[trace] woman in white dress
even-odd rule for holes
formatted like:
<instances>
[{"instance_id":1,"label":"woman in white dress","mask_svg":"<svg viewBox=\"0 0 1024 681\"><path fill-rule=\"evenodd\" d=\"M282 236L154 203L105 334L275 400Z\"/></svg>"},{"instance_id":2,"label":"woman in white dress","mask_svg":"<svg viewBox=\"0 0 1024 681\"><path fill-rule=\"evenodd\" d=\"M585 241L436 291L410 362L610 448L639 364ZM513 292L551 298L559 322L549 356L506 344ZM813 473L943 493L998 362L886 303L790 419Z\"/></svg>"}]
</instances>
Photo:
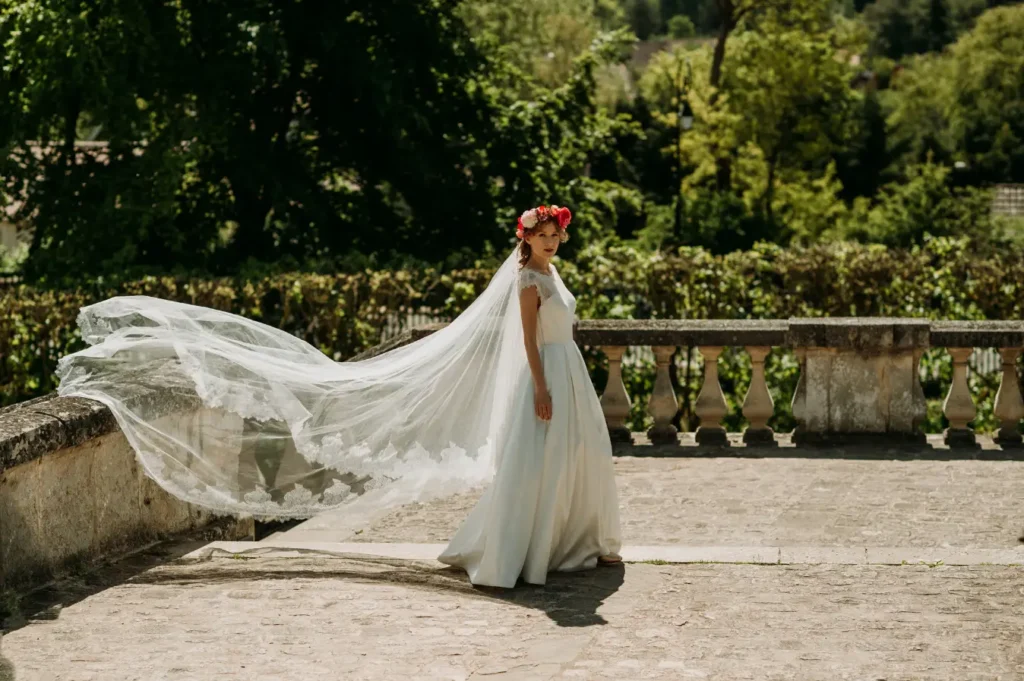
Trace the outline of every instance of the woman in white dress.
<instances>
[{"instance_id":1,"label":"woman in white dress","mask_svg":"<svg viewBox=\"0 0 1024 681\"><path fill-rule=\"evenodd\" d=\"M520 576L528 583L544 585L548 571L574 571L619 561L620 528L610 440L602 411L581 354L573 339L575 298L565 287L550 261L565 238L571 216L567 208L541 207L523 214L519 224L521 258L517 285L528 369L517 380L509 428L501 434L502 450L494 480L438 560L466 569L473 584L512 588Z\"/></svg>"},{"instance_id":2,"label":"woman in white dress","mask_svg":"<svg viewBox=\"0 0 1024 681\"><path fill-rule=\"evenodd\" d=\"M543 207L523 213L517 233L521 240L481 294L458 318L432 335L364 361L337 363L309 344L281 330L227 312L142 296L116 297L82 309L78 323L89 348L65 357L59 362L60 395L90 398L108 406L147 474L168 492L183 500L218 512L266 518L307 518L330 510L340 525L365 527L399 506L485 487L486 492L440 559L466 569L475 584L512 587L519 578L542 585L549 571L582 569L619 560L620 534L610 441L599 403L572 335L575 301L550 263L572 217L567 208Z\"/></svg>"}]
</instances>

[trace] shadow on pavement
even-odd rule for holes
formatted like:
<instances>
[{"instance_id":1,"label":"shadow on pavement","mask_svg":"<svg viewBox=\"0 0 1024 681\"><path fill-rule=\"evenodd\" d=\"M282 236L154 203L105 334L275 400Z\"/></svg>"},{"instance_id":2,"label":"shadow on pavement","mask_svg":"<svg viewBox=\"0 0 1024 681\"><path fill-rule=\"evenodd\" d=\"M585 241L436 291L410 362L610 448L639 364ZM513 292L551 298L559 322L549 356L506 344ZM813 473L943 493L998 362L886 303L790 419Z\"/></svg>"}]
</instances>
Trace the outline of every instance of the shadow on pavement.
<instances>
[{"instance_id":1,"label":"shadow on pavement","mask_svg":"<svg viewBox=\"0 0 1024 681\"><path fill-rule=\"evenodd\" d=\"M471 586L464 571L409 561L311 551L302 551L304 555L327 559L319 565L298 565L295 558L222 557L214 566L208 560L148 571L130 580L134 585L206 585L245 581L280 580L343 580L399 586L411 589L445 593L460 597L502 601L510 604L543 612L557 625L565 627L582 627L606 624L606 620L597 612L602 603L623 585L625 570L623 565L603 566L584 572L551 574L545 587L521 584L513 590ZM233 561L239 561L239 569L230 569Z\"/></svg>"},{"instance_id":2,"label":"shadow on pavement","mask_svg":"<svg viewBox=\"0 0 1024 681\"><path fill-rule=\"evenodd\" d=\"M19 596L13 608L0 607L0 634L17 630L35 621L55 620L59 618L61 610L109 588L125 583L148 570L178 559L190 552L209 543L206 539L200 541L176 543L162 543L112 562L104 562ZM7 681L13 670L7 670L4 659L0 653L0 681Z\"/></svg>"},{"instance_id":3,"label":"shadow on pavement","mask_svg":"<svg viewBox=\"0 0 1024 681\"><path fill-rule=\"evenodd\" d=\"M2 634L0 634L0 681L15 681L16 678L13 664L2 654Z\"/></svg>"}]
</instances>

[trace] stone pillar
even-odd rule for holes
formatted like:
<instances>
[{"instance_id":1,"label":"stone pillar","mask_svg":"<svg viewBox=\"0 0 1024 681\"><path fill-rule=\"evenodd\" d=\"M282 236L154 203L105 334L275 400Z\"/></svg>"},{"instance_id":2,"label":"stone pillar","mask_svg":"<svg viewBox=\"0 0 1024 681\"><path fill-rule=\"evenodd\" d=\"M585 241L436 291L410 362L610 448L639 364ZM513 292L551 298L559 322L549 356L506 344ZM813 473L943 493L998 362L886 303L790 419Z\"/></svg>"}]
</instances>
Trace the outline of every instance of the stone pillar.
<instances>
[{"instance_id":1,"label":"stone pillar","mask_svg":"<svg viewBox=\"0 0 1024 681\"><path fill-rule=\"evenodd\" d=\"M744 401L742 412L745 418L749 421L749 425L744 434L743 439L748 445L761 446L777 446L773 431L767 425L774 412L774 402L766 383L765 374L765 361L772 348L769 347L747 347L747 351L751 357L752 363L752 373L751 382Z\"/></svg>"},{"instance_id":2,"label":"stone pillar","mask_svg":"<svg viewBox=\"0 0 1024 681\"><path fill-rule=\"evenodd\" d=\"M623 381L621 367L622 358L626 350L626 346L603 346L601 349L609 360L608 380L600 401L612 442L632 443L632 435L625 422L629 415L631 405L631 401Z\"/></svg>"},{"instance_id":3,"label":"stone pillar","mask_svg":"<svg viewBox=\"0 0 1024 681\"><path fill-rule=\"evenodd\" d=\"M675 346L655 346L653 348L656 360L657 372L652 394L648 403L648 412L654 419L654 425L648 432L649 438L653 444L678 444L677 431L672 421L678 409L678 401L672 387L669 366L671 357L675 350Z\"/></svg>"},{"instance_id":4,"label":"stone pillar","mask_svg":"<svg viewBox=\"0 0 1024 681\"><path fill-rule=\"evenodd\" d=\"M949 392L943 406L944 414L949 422L944 441L951 447L964 446L974 446L976 442L975 434L969 425L976 415L976 409L970 391L967 376L969 358L974 350L970 348L952 348L948 349L953 361L953 376Z\"/></svg>"},{"instance_id":5,"label":"stone pillar","mask_svg":"<svg viewBox=\"0 0 1024 681\"><path fill-rule=\"evenodd\" d=\"M1022 437L1019 427L1020 422L1024 415L1024 401L1022 397L1017 371L1017 360L1021 353L1021 348L1010 347L999 349L1002 357L1002 378L996 397L994 413L1000 420L1000 427L995 439L1003 447L1019 447L1022 442Z\"/></svg>"},{"instance_id":6,"label":"stone pillar","mask_svg":"<svg viewBox=\"0 0 1024 681\"><path fill-rule=\"evenodd\" d=\"M704 359L704 376L702 386L695 403L695 412L701 421L696 433L696 441L702 445L725 446L729 444L725 429L721 425L721 421L727 414L727 405L720 384L718 370L718 360L724 348L720 347L699 347L698 350Z\"/></svg>"},{"instance_id":7,"label":"stone pillar","mask_svg":"<svg viewBox=\"0 0 1024 681\"><path fill-rule=\"evenodd\" d=\"M896 441L920 443L926 441L918 426L922 418L923 393L918 373L919 360L930 339L930 324L924 320L869 318L833 318L829 319L791 319L786 341L801 357L801 376L793 402L794 415L800 424L793 439L800 444L842 444L860 441Z\"/></svg>"}]
</instances>

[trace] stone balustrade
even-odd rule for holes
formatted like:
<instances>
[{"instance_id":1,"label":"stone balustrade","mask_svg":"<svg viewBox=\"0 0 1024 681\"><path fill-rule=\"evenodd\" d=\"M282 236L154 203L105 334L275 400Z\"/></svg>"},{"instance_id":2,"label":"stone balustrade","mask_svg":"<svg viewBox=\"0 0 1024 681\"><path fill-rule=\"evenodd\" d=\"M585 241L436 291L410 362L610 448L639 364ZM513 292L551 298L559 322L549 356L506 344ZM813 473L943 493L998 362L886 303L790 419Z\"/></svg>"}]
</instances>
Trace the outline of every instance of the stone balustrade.
<instances>
[{"instance_id":1,"label":"stone balustrade","mask_svg":"<svg viewBox=\"0 0 1024 681\"><path fill-rule=\"evenodd\" d=\"M743 347L752 360L752 379L742 403L742 414L750 424L742 436L747 446L776 446L776 438L768 425L775 408L763 367L772 348L793 349L800 365L800 377L791 407L799 425L792 435L795 444L820 445L872 442L923 443L925 437L919 428L927 413L919 369L922 356L930 348L946 348L953 361L953 379L943 407L949 426L943 440L951 447L976 447L976 436L970 425L977 412L968 384L968 363L975 348L996 348L1002 357L1002 378L994 410L1001 423L994 440L1005 448L1021 445L1019 426L1024 410L1016 364L1024 344L1024 324L1016 322L930 322L926 320L871 318L751 321L599 320L578 322L575 338L579 344L601 350L609 360L609 377L601 401L613 440L629 443L632 437L625 423L632 405L623 380L623 358L628 347L650 347L655 358L656 377L647 409L653 423L648 435L652 444L676 444L680 439L672 423L680 405L670 379L670 360L677 348L695 347L704 360L704 376L693 410L701 423L693 436L699 445L726 446L730 443L722 424L729 410L718 377L718 359L726 347Z\"/></svg>"},{"instance_id":2,"label":"stone balustrade","mask_svg":"<svg viewBox=\"0 0 1024 681\"><path fill-rule=\"evenodd\" d=\"M944 348L953 360L953 379L942 409L950 425L942 440L951 447L976 447L977 439L971 423L978 413L967 381L970 358L977 348L995 348L1002 356L1002 375L994 409L1001 425L993 440L1004 447L1021 446L1020 424L1024 411L1016 364L1024 348L1024 323L1007 321L977 322L942 322L897 318L830 318L779 320L585 320L576 324L575 339L579 345L600 350L608 360L608 380L600 399L612 440L621 443L633 442L627 422L632 406L623 375L623 361L629 347L650 348L656 363L655 383L646 409L654 423L647 434L652 444L677 444L680 440L673 423L680 405L670 377L670 360L678 348L696 348L704 360L704 377L693 409L700 422L694 437L698 445L727 446L730 441L721 423L729 411L718 377L718 360L725 348L743 348L752 360L752 380L742 402L742 414L749 423L741 439L749 446L776 447L776 438L768 424L776 409L765 375L765 361L774 348L793 350L800 365L800 377L791 407L798 423L792 441L807 446L860 443L924 443L925 437L920 428L926 414L925 397L919 374L920 361L927 349ZM429 335L445 325L435 324L410 330L359 357L368 357Z\"/></svg>"}]
</instances>

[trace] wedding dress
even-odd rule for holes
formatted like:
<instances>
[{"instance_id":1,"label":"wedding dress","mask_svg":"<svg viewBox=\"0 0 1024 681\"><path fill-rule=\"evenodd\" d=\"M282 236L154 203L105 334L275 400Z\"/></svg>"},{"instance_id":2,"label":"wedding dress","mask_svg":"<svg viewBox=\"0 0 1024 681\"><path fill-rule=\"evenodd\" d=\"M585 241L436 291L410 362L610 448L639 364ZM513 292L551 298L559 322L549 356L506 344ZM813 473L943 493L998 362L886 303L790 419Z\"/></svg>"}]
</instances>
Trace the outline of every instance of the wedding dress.
<instances>
[{"instance_id":1,"label":"wedding dress","mask_svg":"<svg viewBox=\"0 0 1024 681\"><path fill-rule=\"evenodd\" d=\"M466 570L473 584L512 588L520 576L528 583L544 585L548 571L572 571L595 567L599 557L617 555L620 548L619 514L610 440L602 412L582 356L573 339L573 321L576 302L552 266L549 276L527 268L520 270L519 290L535 286L540 296L537 338L547 387L552 401L551 420L544 422L535 415L533 379L527 365L516 379L509 425L501 434L495 478L438 560Z\"/></svg>"},{"instance_id":2,"label":"wedding dress","mask_svg":"<svg viewBox=\"0 0 1024 681\"><path fill-rule=\"evenodd\" d=\"M534 415L519 305L519 285L530 285L532 273L519 274L518 249L512 252L474 302L446 327L418 341L364 361L336 363L318 349L280 329L222 311L142 296L117 297L83 308L77 322L88 348L59 360L60 395L94 399L108 406L146 474L174 497L215 511L264 518L306 518L332 509L354 525L364 526L403 504L425 501L491 485L443 557L447 562L466 566L475 581L507 585L521 573L529 581L543 583L545 570L589 567L597 555L618 551L618 514L607 429L579 352L572 343L573 299L556 274L535 283L542 298L538 334L553 407L553 420L541 424Z\"/></svg>"}]
</instances>

